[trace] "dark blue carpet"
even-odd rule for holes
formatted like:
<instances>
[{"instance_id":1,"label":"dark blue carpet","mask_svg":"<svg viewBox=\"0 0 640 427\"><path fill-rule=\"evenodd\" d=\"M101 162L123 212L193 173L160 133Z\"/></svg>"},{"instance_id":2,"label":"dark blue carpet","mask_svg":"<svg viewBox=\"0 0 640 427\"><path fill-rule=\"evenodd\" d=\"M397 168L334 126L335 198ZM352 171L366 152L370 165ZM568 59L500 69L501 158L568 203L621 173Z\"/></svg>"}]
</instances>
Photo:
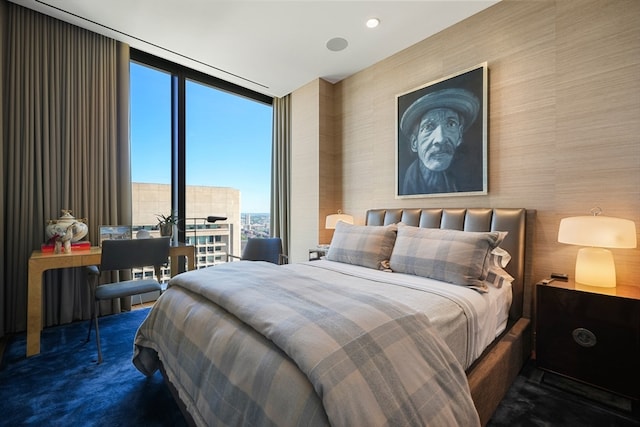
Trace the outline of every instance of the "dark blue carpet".
<instances>
[{"instance_id":1,"label":"dark blue carpet","mask_svg":"<svg viewBox=\"0 0 640 427\"><path fill-rule=\"evenodd\" d=\"M103 364L96 365L97 352L94 332L90 342L85 343L88 321L44 329L41 336L41 354L29 358L25 357L26 340L24 335L12 338L6 349L0 369L0 425L9 426L185 426L183 418L159 372L148 379L132 365L133 341L136 330L148 313L148 308L100 318L100 329L102 338Z\"/></svg>"},{"instance_id":2,"label":"dark blue carpet","mask_svg":"<svg viewBox=\"0 0 640 427\"><path fill-rule=\"evenodd\" d=\"M159 372L149 378L137 371L131 362L135 332L147 314L148 308L100 318L104 362L100 366L95 363L97 354L94 333L90 342L85 344L88 322L82 322L46 329L42 333L41 354L29 358L25 357L26 344L24 335L15 337L8 344L0 369L0 426L186 426L182 416ZM546 382L533 363L528 363L520 374L489 422L487 427L540 426L599 426L616 427L640 425L637 418L560 389Z\"/></svg>"},{"instance_id":3,"label":"dark blue carpet","mask_svg":"<svg viewBox=\"0 0 640 427\"><path fill-rule=\"evenodd\" d=\"M640 419L632 413L632 408L627 400L549 373L544 373L536 367L534 362L530 361L519 374L489 421L486 427L571 427L575 426L586 427L640 427Z\"/></svg>"}]
</instances>

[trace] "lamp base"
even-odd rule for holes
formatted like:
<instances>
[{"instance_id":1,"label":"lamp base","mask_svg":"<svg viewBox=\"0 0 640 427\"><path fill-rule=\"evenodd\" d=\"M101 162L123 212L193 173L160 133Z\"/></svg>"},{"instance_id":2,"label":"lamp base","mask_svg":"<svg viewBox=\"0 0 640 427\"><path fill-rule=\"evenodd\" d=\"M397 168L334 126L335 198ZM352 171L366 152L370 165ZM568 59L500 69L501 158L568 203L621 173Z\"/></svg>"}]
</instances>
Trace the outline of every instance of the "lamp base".
<instances>
[{"instance_id":1,"label":"lamp base","mask_svg":"<svg viewBox=\"0 0 640 427\"><path fill-rule=\"evenodd\" d=\"M616 276L614 260L611 251L603 248L586 247L579 250L577 255L575 273L575 283L591 286L606 287L610 288L616 287Z\"/></svg>"}]
</instances>

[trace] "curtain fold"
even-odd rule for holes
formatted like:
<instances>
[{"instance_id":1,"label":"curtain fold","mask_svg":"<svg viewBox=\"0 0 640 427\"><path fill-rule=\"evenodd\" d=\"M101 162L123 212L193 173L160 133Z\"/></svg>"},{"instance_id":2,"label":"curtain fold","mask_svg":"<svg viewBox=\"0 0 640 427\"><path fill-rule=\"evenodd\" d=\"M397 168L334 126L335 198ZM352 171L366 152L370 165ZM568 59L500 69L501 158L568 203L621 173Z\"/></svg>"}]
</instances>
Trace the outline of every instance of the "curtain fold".
<instances>
[{"instance_id":1,"label":"curtain fold","mask_svg":"<svg viewBox=\"0 0 640 427\"><path fill-rule=\"evenodd\" d=\"M273 132L271 184L271 216L270 225L272 235L282 238L284 255L289 255L290 233L290 199L291 149L291 96L287 95L281 98L273 98Z\"/></svg>"},{"instance_id":2,"label":"curtain fold","mask_svg":"<svg viewBox=\"0 0 640 427\"><path fill-rule=\"evenodd\" d=\"M7 36L6 34L8 9L6 1L0 1L0 101L0 128L2 131L0 138L2 141L2 148L0 151L0 166L5 167L5 160L6 137L5 116L6 108L4 84L5 80L6 48L5 50ZM5 239L5 212L6 206L5 201L6 197L5 192L5 173L0 173L0 188L3 194L0 198L0 337L4 336L4 332L6 328L8 312L6 306L6 289L7 287L5 262L6 264Z\"/></svg>"},{"instance_id":3,"label":"curtain fold","mask_svg":"<svg viewBox=\"0 0 640 427\"><path fill-rule=\"evenodd\" d=\"M46 221L60 217L61 209L69 209L77 218L87 218L89 229L88 239L94 244L98 244L98 229L101 224L127 224L131 222L131 205L128 115L129 55L128 46L102 36L11 3L6 3L6 25L1 26L7 47L2 57L5 73L3 81L3 154L4 180L2 184L5 221L1 221L4 233L5 255L2 259L4 298L3 304L5 324L0 333L26 330L27 268L29 255L44 242ZM43 277L44 325L48 326L90 317L91 302L84 269L76 268L47 271ZM114 311L120 309L116 301Z\"/></svg>"}]
</instances>

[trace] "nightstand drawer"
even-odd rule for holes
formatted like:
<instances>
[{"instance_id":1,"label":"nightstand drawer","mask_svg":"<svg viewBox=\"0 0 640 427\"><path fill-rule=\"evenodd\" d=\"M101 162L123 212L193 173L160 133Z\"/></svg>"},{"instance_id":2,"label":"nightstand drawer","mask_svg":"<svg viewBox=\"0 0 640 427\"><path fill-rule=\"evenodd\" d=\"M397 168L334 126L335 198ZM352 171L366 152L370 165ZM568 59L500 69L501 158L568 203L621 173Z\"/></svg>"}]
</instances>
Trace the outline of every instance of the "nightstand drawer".
<instances>
[{"instance_id":1,"label":"nightstand drawer","mask_svg":"<svg viewBox=\"0 0 640 427\"><path fill-rule=\"evenodd\" d=\"M640 384L636 381L640 376L640 300L542 285L537 285L537 315L536 358L539 367L636 399L640 398Z\"/></svg>"}]
</instances>

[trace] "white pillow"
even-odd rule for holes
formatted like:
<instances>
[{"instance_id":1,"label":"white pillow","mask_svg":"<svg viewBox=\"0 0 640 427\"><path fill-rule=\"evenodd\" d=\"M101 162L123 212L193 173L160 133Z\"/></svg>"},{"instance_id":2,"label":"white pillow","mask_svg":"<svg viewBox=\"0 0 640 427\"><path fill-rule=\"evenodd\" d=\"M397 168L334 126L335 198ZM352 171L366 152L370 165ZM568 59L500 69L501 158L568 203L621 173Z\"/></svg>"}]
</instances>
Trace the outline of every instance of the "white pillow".
<instances>
[{"instance_id":1,"label":"white pillow","mask_svg":"<svg viewBox=\"0 0 640 427\"><path fill-rule=\"evenodd\" d=\"M509 282L510 284L515 279L506 271L504 269L508 264L511 259L510 255L507 251L500 247L495 247L490 254L490 262L489 271L485 281L498 288L502 287L504 283ZM503 237L506 236L506 232L504 232Z\"/></svg>"}]
</instances>

